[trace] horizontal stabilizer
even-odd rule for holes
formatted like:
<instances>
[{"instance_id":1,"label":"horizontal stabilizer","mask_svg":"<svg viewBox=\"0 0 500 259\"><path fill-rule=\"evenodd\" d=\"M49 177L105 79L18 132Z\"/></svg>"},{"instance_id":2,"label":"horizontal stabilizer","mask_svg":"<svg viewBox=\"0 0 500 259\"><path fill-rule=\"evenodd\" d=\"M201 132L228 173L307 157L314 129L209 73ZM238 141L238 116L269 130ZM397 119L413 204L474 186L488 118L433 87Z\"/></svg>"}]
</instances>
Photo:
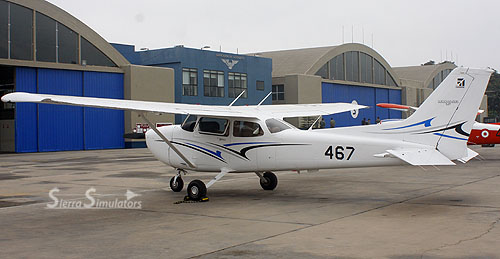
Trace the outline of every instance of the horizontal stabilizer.
<instances>
[{"instance_id":1,"label":"horizontal stabilizer","mask_svg":"<svg viewBox=\"0 0 500 259\"><path fill-rule=\"evenodd\" d=\"M461 163L466 163L470 160L480 154L478 154L478 153L474 151L469 148L467 148L467 156L463 158L458 159L458 161L463 162Z\"/></svg>"},{"instance_id":2,"label":"horizontal stabilizer","mask_svg":"<svg viewBox=\"0 0 500 259\"><path fill-rule=\"evenodd\" d=\"M412 165L454 165L456 164L445 156L435 149L420 149L414 148L411 149L387 150L387 152L396 157Z\"/></svg>"}]
</instances>

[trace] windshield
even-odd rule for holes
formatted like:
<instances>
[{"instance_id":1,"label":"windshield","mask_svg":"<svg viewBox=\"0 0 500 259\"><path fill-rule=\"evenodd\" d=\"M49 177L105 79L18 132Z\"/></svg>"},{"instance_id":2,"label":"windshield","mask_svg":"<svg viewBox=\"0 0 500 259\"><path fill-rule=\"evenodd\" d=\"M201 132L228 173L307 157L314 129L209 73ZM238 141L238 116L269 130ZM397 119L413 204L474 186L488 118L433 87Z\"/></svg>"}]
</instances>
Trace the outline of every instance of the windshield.
<instances>
[{"instance_id":1,"label":"windshield","mask_svg":"<svg viewBox=\"0 0 500 259\"><path fill-rule=\"evenodd\" d=\"M195 115L188 115L181 126L181 128L187 131L192 132L194 131L194 128L197 120L197 116Z\"/></svg>"},{"instance_id":2,"label":"windshield","mask_svg":"<svg viewBox=\"0 0 500 259\"><path fill-rule=\"evenodd\" d=\"M290 129L291 127L284 123L276 119L269 119L265 121L266 125L271 133L275 133L280 132L287 129Z\"/></svg>"}]
</instances>

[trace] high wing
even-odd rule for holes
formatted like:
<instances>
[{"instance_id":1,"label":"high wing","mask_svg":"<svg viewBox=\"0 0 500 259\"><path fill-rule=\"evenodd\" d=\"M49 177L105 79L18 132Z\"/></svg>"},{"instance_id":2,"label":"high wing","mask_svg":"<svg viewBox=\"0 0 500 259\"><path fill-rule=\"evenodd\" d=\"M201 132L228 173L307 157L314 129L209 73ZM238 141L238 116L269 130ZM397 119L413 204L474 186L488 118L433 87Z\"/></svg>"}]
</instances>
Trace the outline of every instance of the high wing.
<instances>
[{"instance_id":1,"label":"high wing","mask_svg":"<svg viewBox=\"0 0 500 259\"><path fill-rule=\"evenodd\" d=\"M299 104L272 105L232 106L220 106L172 103L141 101L100 98L39 94L20 92L16 92L4 95L1 99L4 102L22 102L41 103L103 108L149 112L174 114L210 116L250 118L257 118L262 116L263 114L277 118L327 115L365 108L368 106L346 103Z\"/></svg>"}]
</instances>

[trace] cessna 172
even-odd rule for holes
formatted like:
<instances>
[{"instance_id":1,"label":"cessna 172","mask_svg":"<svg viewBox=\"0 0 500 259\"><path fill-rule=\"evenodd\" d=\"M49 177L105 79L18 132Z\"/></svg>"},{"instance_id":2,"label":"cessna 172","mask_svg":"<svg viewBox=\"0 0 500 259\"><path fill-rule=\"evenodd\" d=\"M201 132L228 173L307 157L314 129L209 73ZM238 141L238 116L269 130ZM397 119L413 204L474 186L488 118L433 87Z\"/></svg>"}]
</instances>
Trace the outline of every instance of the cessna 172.
<instances>
[{"instance_id":1,"label":"cessna 172","mask_svg":"<svg viewBox=\"0 0 500 259\"><path fill-rule=\"evenodd\" d=\"M272 171L303 170L316 171L320 169L386 166L407 164L416 165L454 165L453 159L466 162L477 154L465 146L492 71L466 68L456 68L426 100L412 116L404 120L388 124L312 130L300 130L284 121L284 117L318 116L356 110L367 106L345 103L277 105L231 106L216 106L181 104L52 95L17 92L8 94L2 97L3 102L26 102L71 105L139 111L142 115L146 112L190 115L182 125L157 128L143 115L153 130L146 133L146 144L157 159L177 169L178 173L170 180L172 191L179 192L183 187L182 173L186 170L219 173L206 185L200 180L190 181L187 190L188 196L195 201L205 197L207 189L227 173L255 173L260 179L261 187L266 190L274 190L279 182Z\"/></svg>"},{"instance_id":2,"label":"cessna 172","mask_svg":"<svg viewBox=\"0 0 500 259\"><path fill-rule=\"evenodd\" d=\"M467 144L470 145L474 145L493 146L496 144L500 144L500 123L485 123L475 122L470 133ZM403 111L417 110L419 108L417 107L388 103L378 103L377 106L379 107L398 110ZM479 114L485 111L479 110L478 114Z\"/></svg>"}]
</instances>

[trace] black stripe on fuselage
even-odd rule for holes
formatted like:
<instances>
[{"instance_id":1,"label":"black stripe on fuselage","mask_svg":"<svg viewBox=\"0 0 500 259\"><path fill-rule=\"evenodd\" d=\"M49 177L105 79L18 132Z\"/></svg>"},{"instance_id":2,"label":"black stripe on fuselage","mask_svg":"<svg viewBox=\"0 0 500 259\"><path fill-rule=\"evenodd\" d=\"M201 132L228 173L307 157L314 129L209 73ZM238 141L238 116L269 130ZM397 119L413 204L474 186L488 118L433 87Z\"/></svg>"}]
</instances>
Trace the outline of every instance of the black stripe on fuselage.
<instances>
[{"instance_id":1,"label":"black stripe on fuselage","mask_svg":"<svg viewBox=\"0 0 500 259\"><path fill-rule=\"evenodd\" d=\"M220 145L213 143L209 143L215 145L233 153L237 155L242 156L240 157L247 160L251 160L246 156L246 153L250 150L258 148L270 147L285 146L293 146L310 145L308 144L267 144L257 145L246 147L242 149L239 151L232 149L229 148L225 146Z\"/></svg>"},{"instance_id":2,"label":"black stripe on fuselage","mask_svg":"<svg viewBox=\"0 0 500 259\"><path fill-rule=\"evenodd\" d=\"M444 128L431 131L430 131L419 133L417 134L433 133L441 131L444 131L450 129L455 129L456 132L460 134L468 137L470 134L466 133L468 132L463 131L462 127L465 122L464 122L451 126Z\"/></svg>"},{"instance_id":3,"label":"black stripe on fuselage","mask_svg":"<svg viewBox=\"0 0 500 259\"><path fill-rule=\"evenodd\" d=\"M189 148L207 155L218 160L222 162L227 163L225 160L201 149L191 146L186 144L173 141L171 141L171 143L183 146ZM158 140L156 141L165 142L162 140Z\"/></svg>"}]
</instances>

